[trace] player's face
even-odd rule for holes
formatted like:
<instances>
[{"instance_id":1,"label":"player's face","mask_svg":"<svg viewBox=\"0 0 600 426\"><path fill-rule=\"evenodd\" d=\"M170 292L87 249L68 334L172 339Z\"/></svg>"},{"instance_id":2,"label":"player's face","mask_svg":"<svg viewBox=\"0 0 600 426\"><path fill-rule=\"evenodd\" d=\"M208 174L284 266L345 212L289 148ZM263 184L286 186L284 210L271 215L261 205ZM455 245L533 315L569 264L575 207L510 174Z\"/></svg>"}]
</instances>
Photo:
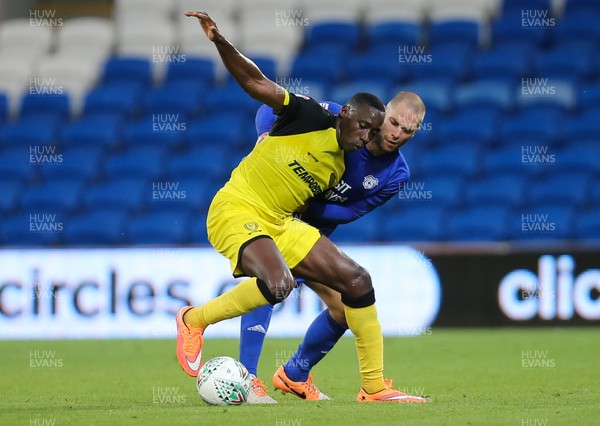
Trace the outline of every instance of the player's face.
<instances>
[{"instance_id":1,"label":"player's face","mask_svg":"<svg viewBox=\"0 0 600 426\"><path fill-rule=\"evenodd\" d=\"M392 152L402 146L415 135L424 117L422 114L417 114L411 109L407 107L406 103L401 102L393 108L387 109L383 125L382 125L380 134L376 141L382 151L387 152Z\"/></svg>"},{"instance_id":2,"label":"player's face","mask_svg":"<svg viewBox=\"0 0 600 426\"><path fill-rule=\"evenodd\" d=\"M384 112L368 106L364 106L352 108L346 105L341 109L338 130L338 141L343 150L349 152L358 150L364 146L376 136L379 132L384 119Z\"/></svg>"}]
</instances>

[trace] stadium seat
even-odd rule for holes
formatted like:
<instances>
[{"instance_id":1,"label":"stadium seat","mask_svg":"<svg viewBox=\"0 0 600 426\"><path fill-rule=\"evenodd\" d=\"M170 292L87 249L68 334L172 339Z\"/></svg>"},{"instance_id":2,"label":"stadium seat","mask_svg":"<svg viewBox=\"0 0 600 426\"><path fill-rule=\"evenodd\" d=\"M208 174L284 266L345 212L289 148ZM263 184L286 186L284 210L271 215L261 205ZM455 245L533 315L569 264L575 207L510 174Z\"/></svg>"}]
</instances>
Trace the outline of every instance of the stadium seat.
<instances>
[{"instance_id":1,"label":"stadium seat","mask_svg":"<svg viewBox=\"0 0 600 426\"><path fill-rule=\"evenodd\" d=\"M420 23L425 20L425 12L426 0L405 0L400 3L395 0L373 0L364 3L365 10L364 17L367 24L370 25L387 22L409 22Z\"/></svg>"},{"instance_id":2,"label":"stadium seat","mask_svg":"<svg viewBox=\"0 0 600 426\"><path fill-rule=\"evenodd\" d=\"M364 80L363 81L369 80L373 83L392 85L396 84L404 78L405 74L403 64L399 63L398 44L388 44L383 46L378 45L360 54L353 55L347 59L346 65L344 69L346 81Z\"/></svg>"},{"instance_id":3,"label":"stadium seat","mask_svg":"<svg viewBox=\"0 0 600 426\"><path fill-rule=\"evenodd\" d=\"M501 175L491 172L484 178L471 183L466 186L464 197L466 206L477 207L487 206L498 207L516 207L520 205L524 199L525 181L524 177L512 173L508 175Z\"/></svg>"},{"instance_id":4,"label":"stadium seat","mask_svg":"<svg viewBox=\"0 0 600 426\"><path fill-rule=\"evenodd\" d=\"M480 43L480 27L478 21L456 20L449 20L447 21L434 21L429 28L429 44L434 48L438 47L444 44L453 43L467 46L474 49L478 47Z\"/></svg>"},{"instance_id":5,"label":"stadium seat","mask_svg":"<svg viewBox=\"0 0 600 426\"><path fill-rule=\"evenodd\" d=\"M515 137L530 137L533 139L541 138L551 140L557 139L560 134L562 112L554 108L528 108L519 112L513 116L505 117L500 126L500 130L499 137L505 140L509 140Z\"/></svg>"},{"instance_id":6,"label":"stadium seat","mask_svg":"<svg viewBox=\"0 0 600 426\"><path fill-rule=\"evenodd\" d=\"M600 81L592 83L584 83L579 86L578 95L578 105L581 109L585 110L589 108L595 108L600 107Z\"/></svg>"},{"instance_id":7,"label":"stadium seat","mask_svg":"<svg viewBox=\"0 0 600 426\"><path fill-rule=\"evenodd\" d=\"M16 121L8 123L0 130L0 145L9 146L46 146L54 144L56 141L57 132L59 127L59 122L56 117L44 115L36 115Z\"/></svg>"},{"instance_id":8,"label":"stadium seat","mask_svg":"<svg viewBox=\"0 0 600 426\"><path fill-rule=\"evenodd\" d=\"M460 85L455 89L454 98L454 103L456 108L491 108L499 111L503 110L506 111L512 108L514 101L514 86L509 80L503 80L487 79L485 80L477 80L470 83Z\"/></svg>"},{"instance_id":9,"label":"stadium seat","mask_svg":"<svg viewBox=\"0 0 600 426\"><path fill-rule=\"evenodd\" d=\"M476 206L465 210L454 212L447 217L446 224L446 239L452 241L500 241L506 239L508 232L509 210L505 207L486 207Z\"/></svg>"},{"instance_id":10,"label":"stadium seat","mask_svg":"<svg viewBox=\"0 0 600 426\"><path fill-rule=\"evenodd\" d=\"M123 178L136 178L144 177L150 179L157 178L161 173L165 159L165 155L166 149L158 146L152 147L143 147L133 148L118 154L107 157L104 163L104 170L105 176L116 178L116 177Z\"/></svg>"},{"instance_id":11,"label":"stadium seat","mask_svg":"<svg viewBox=\"0 0 600 426\"><path fill-rule=\"evenodd\" d=\"M522 79L521 84L516 89L515 98L519 106L554 106L562 108L563 110L574 109L576 104L576 91L572 82L552 79L535 77Z\"/></svg>"},{"instance_id":12,"label":"stadium seat","mask_svg":"<svg viewBox=\"0 0 600 426\"><path fill-rule=\"evenodd\" d=\"M422 168L416 173L414 173L407 185L399 196L401 204L408 203L412 205L426 204L438 207L452 207L461 204L464 191L464 184L463 173L460 175L445 173L435 170L429 174L425 174Z\"/></svg>"},{"instance_id":13,"label":"stadium seat","mask_svg":"<svg viewBox=\"0 0 600 426\"><path fill-rule=\"evenodd\" d=\"M182 144L184 135L187 130L186 116L178 113L153 113L148 115L143 119L128 123L124 127L122 134L122 140L125 147L143 147L154 146L172 149Z\"/></svg>"},{"instance_id":14,"label":"stadium seat","mask_svg":"<svg viewBox=\"0 0 600 426\"><path fill-rule=\"evenodd\" d=\"M145 58L153 62L154 71L159 71L156 69L173 61L184 61L183 51L176 41L176 34L175 25L169 17L154 17L147 19L141 19L137 17L134 19L129 19L125 22L117 22L117 53L122 56L127 56ZM159 77L155 73L153 77Z\"/></svg>"},{"instance_id":15,"label":"stadium seat","mask_svg":"<svg viewBox=\"0 0 600 426\"><path fill-rule=\"evenodd\" d=\"M133 81L132 83L118 83L96 88L88 93L85 100L84 113L86 115L101 114L105 113L118 114L125 116L133 115L140 110L140 96L142 92L142 87Z\"/></svg>"},{"instance_id":16,"label":"stadium seat","mask_svg":"<svg viewBox=\"0 0 600 426\"><path fill-rule=\"evenodd\" d=\"M192 121L189 125L184 135L184 140L185 144L191 147L196 146L214 150L217 146L233 148L237 145L246 144L250 147L254 145L256 139L256 135L250 140L243 140L244 132L244 126L249 126L245 129L253 130L251 122L234 113L223 113Z\"/></svg>"},{"instance_id":17,"label":"stadium seat","mask_svg":"<svg viewBox=\"0 0 600 426\"><path fill-rule=\"evenodd\" d=\"M325 0L303 0L298 4L302 5L304 12L303 16L306 16L311 26L319 23L335 21L359 23L364 2L360 0L345 0L342 8L337 1Z\"/></svg>"},{"instance_id":18,"label":"stadium seat","mask_svg":"<svg viewBox=\"0 0 600 426\"><path fill-rule=\"evenodd\" d=\"M534 57L533 62L533 75L545 76L551 79L556 79L576 83L583 81L591 77L593 70L593 46L585 44L562 44L557 48L547 51L538 52Z\"/></svg>"},{"instance_id":19,"label":"stadium seat","mask_svg":"<svg viewBox=\"0 0 600 426\"><path fill-rule=\"evenodd\" d=\"M476 79L501 79L511 81L520 81L522 77L529 74L530 70L530 60L533 50L530 44L514 43L505 43L486 51L481 51L473 57L471 67L472 76ZM506 60L509 56L512 60Z\"/></svg>"},{"instance_id":20,"label":"stadium seat","mask_svg":"<svg viewBox=\"0 0 600 426\"><path fill-rule=\"evenodd\" d=\"M206 223L206 212L191 212L189 222L190 224L189 229L187 232L189 239L189 243L194 244L209 246L210 244L208 240L207 234Z\"/></svg>"},{"instance_id":21,"label":"stadium seat","mask_svg":"<svg viewBox=\"0 0 600 426\"><path fill-rule=\"evenodd\" d=\"M136 57L112 57L105 63L102 78L102 85L121 83L128 84L132 83L137 85L141 84L146 87L150 85L152 81L152 71L150 62L148 59Z\"/></svg>"},{"instance_id":22,"label":"stadium seat","mask_svg":"<svg viewBox=\"0 0 600 426\"><path fill-rule=\"evenodd\" d=\"M422 25L418 22L394 21L390 20L381 22L373 23L366 28L366 35L369 45L376 46L381 44L408 45L414 46L423 44Z\"/></svg>"},{"instance_id":23,"label":"stadium seat","mask_svg":"<svg viewBox=\"0 0 600 426\"><path fill-rule=\"evenodd\" d=\"M98 171L102 157L101 153L103 148L99 146L85 146L73 147L60 150L60 162L42 163L36 167L43 179L78 179L84 182L89 182L95 175Z\"/></svg>"},{"instance_id":24,"label":"stadium seat","mask_svg":"<svg viewBox=\"0 0 600 426\"><path fill-rule=\"evenodd\" d=\"M46 211L56 213L65 213L77 207L80 202L80 194L85 183L76 178L74 179L61 179L46 181L37 186L26 188L20 198L20 206L25 212Z\"/></svg>"},{"instance_id":25,"label":"stadium seat","mask_svg":"<svg viewBox=\"0 0 600 426\"><path fill-rule=\"evenodd\" d=\"M532 205L554 203L558 204L563 203L570 206L577 206L583 204L586 199L590 179L590 175L582 173L575 174L571 173L567 179L561 175L550 176L542 181L537 181L527 189L527 201Z\"/></svg>"},{"instance_id":26,"label":"stadium seat","mask_svg":"<svg viewBox=\"0 0 600 426\"><path fill-rule=\"evenodd\" d=\"M206 58L196 57L186 57L186 62L173 62L168 65L165 80L165 86L169 86L174 83L183 83L196 84L200 87L205 87L212 86L216 80L216 73L215 64L213 61Z\"/></svg>"},{"instance_id":27,"label":"stadium seat","mask_svg":"<svg viewBox=\"0 0 600 426\"><path fill-rule=\"evenodd\" d=\"M438 241L444 239L446 211L443 207L429 205L426 201L411 201L407 200L401 203L402 207L380 223L381 230L380 231L384 241L393 242L403 241L407 242L428 241Z\"/></svg>"},{"instance_id":28,"label":"stadium seat","mask_svg":"<svg viewBox=\"0 0 600 426\"><path fill-rule=\"evenodd\" d=\"M329 95L329 99L342 105L346 104L353 95L360 92L367 92L376 96L385 103L391 97L388 92L388 85L380 83L376 80L355 80L350 83L336 85L331 91Z\"/></svg>"},{"instance_id":29,"label":"stadium seat","mask_svg":"<svg viewBox=\"0 0 600 426\"><path fill-rule=\"evenodd\" d=\"M600 43L600 28L597 23L600 19L600 10L591 11L581 10L567 15L560 20L557 25L555 39L564 42L577 42L584 41L596 43Z\"/></svg>"},{"instance_id":30,"label":"stadium seat","mask_svg":"<svg viewBox=\"0 0 600 426\"><path fill-rule=\"evenodd\" d=\"M315 81L327 86L331 85L335 82L340 79L342 73L340 65L344 59L342 52L335 50L328 52L299 53L293 60L290 73L290 77Z\"/></svg>"},{"instance_id":31,"label":"stadium seat","mask_svg":"<svg viewBox=\"0 0 600 426\"><path fill-rule=\"evenodd\" d=\"M220 140L214 141L207 139L202 145L198 145L192 149L181 154L170 158L169 164L167 169L170 176L178 177L177 179L187 178L204 179L204 180L214 178L226 179L237 164L241 158L232 154L232 147L225 149L215 149L223 144ZM247 146L246 153L251 151L253 145L252 141Z\"/></svg>"},{"instance_id":32,"label":"stadium seat","mask_svg":"<svg viewBox=\"0 0 600 426\"><path fill-rule=\"evenodd\" d=\"M323 46L334 46L337 48L352 50L357 46L359 40L360 30L357 22L342 22L334 21L332 22L320 22L311 25L307 28L304 47L307 50L317 49ZM343 45L339 42L343 39Z\"/></svg>"},{"instance_id":33,"label":"stadium seat","mask_svg":"<svg viewBox=\"0 0 600 426\"><path fill-rule=\"evenodd\" d=\"M504 14L509 13L519 12L524 9L549 10L552 8L551 0L503 0L502 5L502 11Z\"/></svg>"},{"instance_id":34,"label":"stadium seat","mask_svg":"<svg viewBox=\"0 0 600 426\"><path fill-rule=\"evenodd\" d=\"M57 119L62 120L66 119L70 114L70 100L68 95L63 93L53 94L45 94L41 88L41 90L40 94L34 93L29 93L23 97L21 107L20 118L24 119L30 116L35 115L43 114L55 116Z\"/></svg>"},{"instance_id":35,"label":"stadium seat","mask_svg":"<svg viewBox=\"0 0 600 426\"><path fill-rule=\"evenodd\" d=\"M18 198L21 184L18 179L10 178L4 178L0 180L0 211L4 215L14 209Z\"/></svg>"},{"instance_id":36,"label":"stadium seat","mask_svg":"<svg viewBox=\"0 0 600 426\"><path fill-rule=\"evenodd\" d=\"M578 213L574 221L575 229L575 237L582 240L591 240L600 241L600 210L597 205L596 209L589 210L585 212Z\"/></svg>"},{"instance_id":37,"label":"stadium seat","mask_svg":"<svg viewBox=\"0 0 600 426\"><path fill-rule=\"evenodd\" d=\"M554 203L527 207L514 211L509 220L510 234L509 238L513 240L552 240L571 239L574 235L573 228L574 211L573 207L564 204L558 205Z\"/></svg>"},{"instance_id":38,"label":"stadium seat","mask_svg":"<svg viewBox=\"0 0 600 426\"><path fill-rule=\"evenodd\" d=\"M595 0L567 0L565 7L565 14L569 15L577 13L583 13L587 14L592 13L600 13L600 8L598 2Z\"/></svg>"},{"instance_id":39,"label":"stadium seat","mask_svg":"<svg viewBox=\"0 0 600 426\"><path fill-rule=\"evenodd\" d=\"M142 20L155 17L162 18L169 18L173 12L174 3L170 0L115 0L115 10L114 8L115 17L118 21L129 20L133 20L134 17Z\"/></svg>"},{"instance_id":40,"label":"stadium seat","mask_svg":"<svg viewBox=\"0 0 600 426\"><path fill-rule=\"evenodd\" d=\"M85 208L89 211L93 211L105 209L113 209L125 212L131 212L145 204L150 202L152 195L152 184L147 178L133 177L131 178L113 178L106 182L89 187L84 193L82 198L82 202Z\"/></svg>"},{"instance_id":41,"label":"stadium seat","mask_svg":"<svg viewBox=\"0 0 600 426\"><path fill-rule=\"evenodd\" d=\"M432 109L436 112L445 112L451 109L453 105L452 101L453 85L445 81L429 80L419 80L399 85L390 92L395 93L402 91L412 91L418 94L424 102L427 108L427 115Z\"/></svg>"},{"instance_id":42,"label":"stadium seat","mask_svg":"<svg viewBox=\"0 0 600 426\"><path fill-rule=\"evenodd\" d=\"M571 139L577 141L576 146L568 145L562 149L557 151L555 155L556 159L556 166L557 170L553 173L571 175L574 172L597 173L600 172L600 147L594 139L590 139L591 143L587 144L582 144L581 139L576 136ZM567 135L566 137L570 139Z\"/></svg>"},{"instance_id":43,"label":"stadium seat","mask_svg":"<svg viewBox=\"0 0 600 426\"><path fill-rule=\"evenodd\" d=\"M419 172L426 175L438 173L443 173L452 174L458 176L470 176L477 172L479 167L479 158L481 147L476 144L466 143L460 143L460 140L455 143L450 143L424 155L420 162L420 168Z\"/></svg>"},{"instance_id":44,"label":"stadium seat","mask_svg":"<svg viewBox=\"0 0 600 426\"><path fill-rule=\"evenodd\" d=\"M112 21L104 18L90 17L79 17L65 20L58 34L57 44L59 52L66 51L98 50L102 51L112 49L114 42L114 30Z\"/></svg>"},{"instance_id":45,"label":"stadium seat","mask_svg":"<svg viewBox=\"0 0 600 426\"><path fill-rule=\"evenodd\" d=\"M65 225L64 216L54 213L37 212L30 214L18 214L14 216L3 218L1 226L0 238L4 247L16 246L23 247L45 247L58 245Z\"/></svg>"},{"instance_id":46,"label":"stadium seat","mask_svg":"<svg viewBox=\"0 0 600 426\"><path fill-rule=\"evenodd\" d=\"M279 74L277 68L277 63L273 57L261 56L248 56L257 66L265 76L273 81L277 81ZM230 73L226 73L225 84L235 85L237 88L238 84Z\"/></svg>"},{"instance_id":47,"label":"stadium seat","mask_svg":"<svg viewBox=\"0 0 600 426\"><path fill-rule=\"evenodd\" d=\"M35 25L36 21L44 23L58 22L59 15L54 16L56 17L48 16L53 13L49 10L31 10L35 15L28 18L24 18L5 20L0 27L0 52L6 52L10 51L17 52L25 56L34 55L38 56L48 51L52 44L54 31L50 25ZM43 16L37 16L41 13ZM32 19L34 24L32 26Z\"/></svg>"},{"instance_id":48,"label":"stadium seat","mask_svg":"<svg viewBox=\"0 0 600 426\"><path fill-rule=\"evenodd\" d=\"M573 117L566 119L562 131L564 139L579 140L592 139L597 138L600 133L600 106L593 109L591 108L586 109L585 112Z\"/></svg>"},{"instance_id":49,"label":"stadium seat","mask_svg":"<svg viewBox=\"0 0 600 426\"><path fill-rule=\"evenodd\" d=\"M152 212L146 215L131 217L126 227L126 235L129 244L179 244L187 242L188 232L188 216L187 211L180 210L176 211L166 211Z\"/></svg>"},{"instance_id":50,"label":"stadium seat","mask_svg":"<svg viewBox=\"0 0 600 426\"><path fill-rule=\"evenodd\" d=\"M241 118L245 116L253 120L256 112L261 104L246 93L236 84L231 84L226 86L213 89L205 94L203 101L207 108L205 112L209 115L214 114L238 114Z\"/></svg>"},{"instance_id":51,"label":"stadium seat","mask_svg":"<svg viewBox=\"0 0 600 426\"><path fill-rule=\"evenodd\" d=\"M483 154L481 165L481 170L485 172L488 176L495 176L507 174L518 176L525 176L536 173L540 167L546 167L546 166L531 162L523 161L523 146L517 143L506 146L504 145L491 150L486 150ZM531 146L539 146L535 142Z\"/></svg>"},{"instance_id":52,"label":"stadium seat","mask_svg":"<svg viewBox=\"0 0 600 426\"><path fill-rule=\"evenodd\" d=\"M441 47L423 51L422 60L411 62L405 64L406 72L411 80L435 80L451 84L455 84L465 78L469 73L471 52L461 47L463 45L445 44Z\"/></svg>"},{"instance_id":53,"label":"stadium seat","mask_svg":"<svg viewBox=\"0 0 600 426\"><path fill-rule=\"evenodd\" d=\"M64 243L69 245L80 246L116 245L124 243L124 234L126 218L126 214L124 211L109 209L91 211L83 215L76 217L71 217L65 226L63 237Z\"/></svg>"},{"instance_id":54,"label":"stadium seat","mask_svg":"<svg viewBox=\"0 0 600 426\"><path fill-rule=\"evenodd\" d=\"M332 234L330 238L335 243L372 243L381 241L380 235L380 231L382 220L385 220L380 210L374 210L367 215L347 224L340 225Z\"/></svg>"},{"instance_id":55,"label":"stadium seat","mask_svg":"<svg viewBox=\"0 0 600 426\"><path fill-rule=\"evenodd\" d=\"M60 141L62 146L67 147L80 147L95 146L111 148L120 144L120 139L121 119L117 116L110 114L98 114L85 117L80 120L69 122L62 126L60 133Z\"/></svg>"},{"instance_id":56,"label":"stadium seat","mask_svg":"<svg viewBox=\"0 0 600 426\"><path fill-rule=\"evenodd\" d=\"M0 123L1 123L7 120L9 116L9 111L8 98L6 94L0 92Z\"/></svg>"},{"instance_id":57,"label":"stadium seat","mask_svg":"<svg viewBox=\"0 0 600 426\"><path fill-rule=\"evenodd\" d=\"M491 114L487 111L470 110L468 111L460 111L453 115L449 116L437 123L436 130L439 136L447 141L455 140L460 142L462 140L473 140L482 142L491 141L495 136L497 132L498 120L498 114Z\"/></svg>"},{"instance_id":58,"label":"stadium seat","mask_svg":"<svg viewBox=\"0 0 600 426\"><path fill-rule=\"evenodd\" d=\"M21 145L3 149L0 153L0 164L3 164L0 168L0 179L6 179L24 181L30 178L35 172L30 159L31 151L29 147Z\"/></svg>"},{"instance_id":59,"label":"stadium seat","mask_svg":"<svg viewBox=\"0 0 600 426\"><path fill-rule=\"evenodd\" d=\"M188 175L183 177L176 175L169 175L162 187L172 188L170 195L164 192L162 196L157 193L153 199L152 203L148 203L148 208L154 211L169 209L179 209L198 212L201 211L206 212L214 196L213 186L208 182L207 175L201 176L192 176ZM202 161L197 161L196 165L203 165ZM223 178L224 183L227 178Z\"/></svg>"},{"instance_id":60,"label":"stadium seat","mask_svg":"<svg viewBox=\"0 0 600 426\"><path fill-rule=\"evenodd\" d=\"M514 9L506 11L501 18L493 22L491 28L491 41L493 46L507 43L522 42L524 38L525 31L527 35L527 42L539 47L546 46L549 42L551 38L547 26L543 25L547 19L547 25L555 22L550 20L554 19L548 9L538 9L527 5L521 4ZM523 16L524 10L531 11L536 14L547 14L547 16L537 17L530 17L531 25L524 25L523 20L528 18Z\"/></svg>"}]
</instances>

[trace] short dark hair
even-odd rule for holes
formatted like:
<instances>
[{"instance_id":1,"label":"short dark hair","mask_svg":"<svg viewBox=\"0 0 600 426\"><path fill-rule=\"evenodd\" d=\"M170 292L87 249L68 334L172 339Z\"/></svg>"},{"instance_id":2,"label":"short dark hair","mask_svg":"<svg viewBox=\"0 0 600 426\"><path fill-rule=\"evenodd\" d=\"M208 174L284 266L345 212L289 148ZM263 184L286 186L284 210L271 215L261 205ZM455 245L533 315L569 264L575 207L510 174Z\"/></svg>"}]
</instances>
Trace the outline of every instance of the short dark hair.
<instances>
[{"instance_id":1,"label":"short dark hair","mask_svg":"<svg viewBox=\"0 0 600 426\"><path fill-rule=\"evenodd\" d=\"M363 92L359 92L352 96L350 100L348 101L348 105L353 107L366 106L374 108L382 112L385 112L385 107L381 100L376 96L370 93Z\"/></svg>"}]
</instances>

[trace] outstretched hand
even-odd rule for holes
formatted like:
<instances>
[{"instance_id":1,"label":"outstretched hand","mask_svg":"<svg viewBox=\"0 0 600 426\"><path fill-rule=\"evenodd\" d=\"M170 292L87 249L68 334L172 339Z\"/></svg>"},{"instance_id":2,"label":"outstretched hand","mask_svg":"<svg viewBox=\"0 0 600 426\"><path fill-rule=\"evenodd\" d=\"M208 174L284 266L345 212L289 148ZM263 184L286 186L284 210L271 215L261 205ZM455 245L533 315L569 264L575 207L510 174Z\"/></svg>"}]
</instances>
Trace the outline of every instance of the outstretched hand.
<instances>
[{"instance_id":1,"label":"outstretched hand","mask_svg":"<svg viewBox=\"0 0 600 426\"><path fill-rule=\"evenodd\" d=\"M186 12L185 15L189 17L196 17L199 21L202 28L209 40L214 42L220 34L216 24L210 17L206 12L192 11L194 12Z\"/></svg>"}]
</instances>

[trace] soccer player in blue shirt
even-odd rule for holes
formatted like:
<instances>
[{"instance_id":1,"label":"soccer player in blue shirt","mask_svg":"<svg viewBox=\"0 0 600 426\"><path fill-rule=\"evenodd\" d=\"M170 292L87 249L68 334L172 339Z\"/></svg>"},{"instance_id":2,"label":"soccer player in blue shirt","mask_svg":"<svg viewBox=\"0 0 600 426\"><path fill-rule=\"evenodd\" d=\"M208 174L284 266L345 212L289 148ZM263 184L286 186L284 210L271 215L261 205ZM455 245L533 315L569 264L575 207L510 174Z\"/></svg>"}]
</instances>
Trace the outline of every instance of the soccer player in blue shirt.
<instances>
[{"instance_id":1,"label":"soccer player in blue shirt","mask_svg":"<svg viewBox=\"0 0 600 426\"><path fill-rule=\"evenodd\" d=\"M345 155L345 172L338 184L318 198L313 200L301 216L302 220L318 228L324 236L329 236L339 225L356 220L387 201L400 191L409 177L409 169L399 149L418 131L425 114L425 107L419 96L411 92L399 92L386 106L386 117L380 133L363 148ZM321 284L306 281L305 284L315 291L327 305L327 309L320 313L308 329L304 339L293 356L286 364L279 367L273 378L274 385L284 393L292 393L304 399L315 400L329 399L313 383L308 371L318 363L348 329L340 294ZM254 377L252 390L247 402L256 404L277 402L267 395L264 383L256 377L258 361L269 324L273 307L268 305L241 316L240 360ZM259 142L266 136L277 118L272 109L264 105L260 107L256 117L256 125ZM321 102L322 106L337 115L342 106L332 102Z\"/></svg>"}]
</instances>

